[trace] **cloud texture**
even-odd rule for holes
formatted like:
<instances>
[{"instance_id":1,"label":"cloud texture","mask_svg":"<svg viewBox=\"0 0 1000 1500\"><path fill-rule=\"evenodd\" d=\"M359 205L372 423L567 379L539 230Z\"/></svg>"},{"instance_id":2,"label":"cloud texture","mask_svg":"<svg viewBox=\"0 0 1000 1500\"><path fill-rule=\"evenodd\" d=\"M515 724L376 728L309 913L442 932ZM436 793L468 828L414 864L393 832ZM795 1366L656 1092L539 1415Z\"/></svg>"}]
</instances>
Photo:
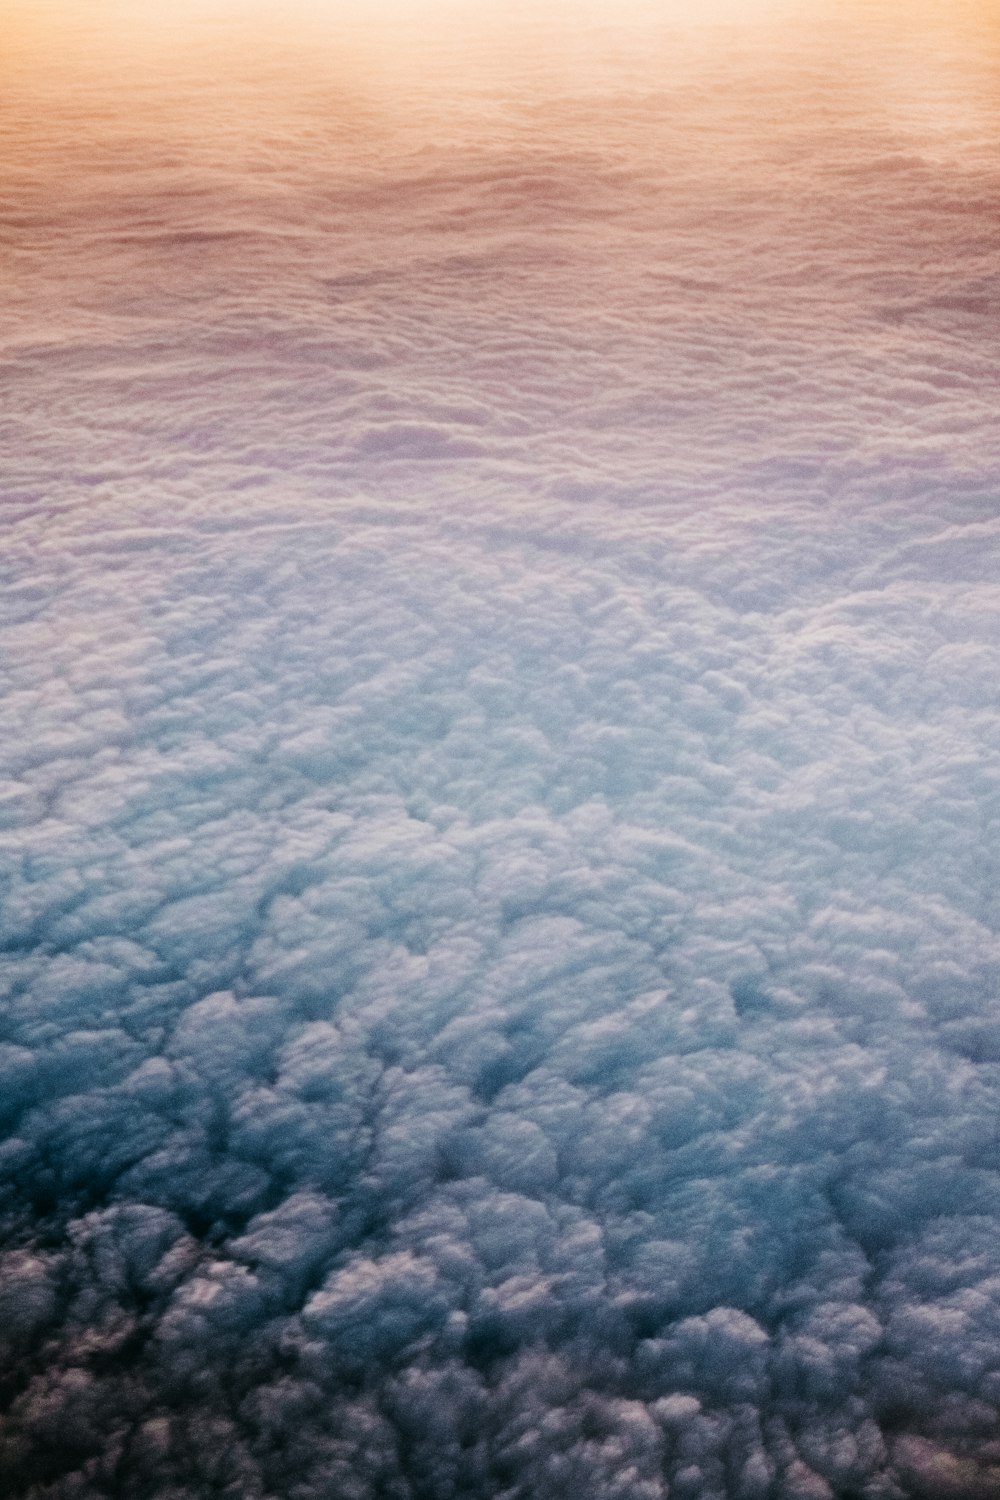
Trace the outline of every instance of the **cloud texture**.
<instances>
[{"instance_id":1,"label":"cloud texture","mask_svg":"<svg viewBox=\"0 0 1000 1500\"><path fill-rule=\"evenodd\" d=\"M998 174L984 143L997 125L975 5L942 36L885 3L872 17L724 20L691 31L591 15L570 65L560 30L425 38L409 73L383 60L345 106L304 44L245 77L212 29L196 51L169 52L138 127L127 80L105 114L69 89L50 123L21 123L2 191L26 291L2 347L9 388L0 712L3 911L0 1040L0 1477L10 1497L277 1500L985 1500L1000 1493L1000 1053L997 835L1000 830L994 248L987 230ZM22 110L48 88L25 64Z\"/></svg>"}]
</instances>

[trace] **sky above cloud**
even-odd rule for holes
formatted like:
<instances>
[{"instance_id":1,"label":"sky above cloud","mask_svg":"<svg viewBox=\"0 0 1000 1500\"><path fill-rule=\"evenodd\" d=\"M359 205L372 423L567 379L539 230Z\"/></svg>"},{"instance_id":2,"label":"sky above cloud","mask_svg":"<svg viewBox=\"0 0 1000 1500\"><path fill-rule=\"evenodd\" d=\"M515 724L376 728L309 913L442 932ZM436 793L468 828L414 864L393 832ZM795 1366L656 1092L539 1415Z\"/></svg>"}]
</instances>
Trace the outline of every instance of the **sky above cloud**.
<instances>
[{"instance_id":1,"label":"sky above cloud","mask_svg":"<svg viewBox=\"0 0 1000 1500\"><path fill-rule=\"evenodd\" d=\"M1000 1013L997 403L1000 18L991 0L955 6L726 3L684 6L291 5L138 5L4 2L4 92L0 624L0 1489L23 1500L334 1500L985 1500L1000 1493Z\"/></svg>"}]
</instances>

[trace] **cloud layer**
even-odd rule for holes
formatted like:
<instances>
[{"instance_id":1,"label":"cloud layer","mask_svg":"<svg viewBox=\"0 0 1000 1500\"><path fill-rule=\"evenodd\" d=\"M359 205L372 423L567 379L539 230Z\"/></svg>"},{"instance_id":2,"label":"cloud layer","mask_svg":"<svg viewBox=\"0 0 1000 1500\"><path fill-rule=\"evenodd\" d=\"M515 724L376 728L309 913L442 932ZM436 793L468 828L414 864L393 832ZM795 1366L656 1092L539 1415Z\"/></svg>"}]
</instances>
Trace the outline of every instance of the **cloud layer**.
<instances>
[{"instance_id":1,"label":"cloud layer","mask_svg":"<svg viewBox=\"0 0 1000 1500\"><path fill-rule=\"evenodd\" d=\"M12 244L29 284L2 352L10 381L0 707L4 1007L0 1019L0 1474L11 1497L278 1500L549 1500L985 1500L1000 1488L1000 1245L997 841L1000 807L993 249L984 229L998 184L981 142L992 123L958 31L938 54L934 120L914 113L900 79L933 52L887 5L870 19L666 34L653 28L586 33L589 67L553 82L562 44L478 65L432 107L418 78L394 115L377 89L326 117L312 72L293 111L281 53L261 76L267 134L244 158L236 82L211 94L186 52L153 93L147 135L128 136L124 103L87 130L21 125L4 202L28 195ZM48 128L38 181L15 180Z\"/></svg>"}]
</instances>

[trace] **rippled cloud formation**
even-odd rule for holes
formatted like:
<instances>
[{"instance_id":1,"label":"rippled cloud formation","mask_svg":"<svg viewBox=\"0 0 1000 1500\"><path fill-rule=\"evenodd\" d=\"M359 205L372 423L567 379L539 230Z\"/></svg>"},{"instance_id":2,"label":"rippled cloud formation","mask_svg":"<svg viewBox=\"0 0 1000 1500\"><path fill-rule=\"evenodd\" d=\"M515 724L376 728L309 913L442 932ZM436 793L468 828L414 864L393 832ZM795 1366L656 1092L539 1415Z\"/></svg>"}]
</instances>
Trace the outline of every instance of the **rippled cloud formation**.
<instances>
[{"instance_id":1,"label":"rippled cloud formation","mask_svg":"<svg viewBox=\"0 0 1000 1500\"><path fill-rule=\"evenodd\" d=\"M292 6L279 28L261 7L190 0L169 13L10 0L9 145L0 185L11 277L1 344L5 390L0 628L0 1118L0 1479L10 1498L167 1500L985 1500L1000 1493L1000 1059L998 446L996 441L998 36L992 6L770 4L540 8Z\"/></svg>"}]
</instances>

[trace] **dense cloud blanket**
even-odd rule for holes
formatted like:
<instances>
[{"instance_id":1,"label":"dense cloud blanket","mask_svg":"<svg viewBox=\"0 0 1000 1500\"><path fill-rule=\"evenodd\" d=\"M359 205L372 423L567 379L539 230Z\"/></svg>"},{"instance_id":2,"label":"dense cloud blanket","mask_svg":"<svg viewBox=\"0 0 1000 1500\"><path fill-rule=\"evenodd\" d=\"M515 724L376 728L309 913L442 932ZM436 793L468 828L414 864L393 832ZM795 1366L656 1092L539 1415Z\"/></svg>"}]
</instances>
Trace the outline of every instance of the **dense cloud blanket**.
<instances>
[{"instance_id":1,"label":"dense cloud blanket","mask_svg":"<svg viewBox=\"0 0 1000 1500\"><path fill-rule=\"evenodd\" d=\"M976 6L942 36L887 3L864 19L735 24L729 11L691 32L641 20L470 42L403 32L415 63L369 43L370 90L333 104L329 37L233 62L225 29L164 51L162 89L71 35L62 74L44 72L24 24L22 110L2 189L24 293L2 347L10 397L1 567L0 1489L13 1500L459 1500L985 1500L1000 1493L1000 1011L1000 615L996 440L995 85L973 66ZM102 67L118 92L102 114L94 97Z\"/></svg>"}]
</instances>

